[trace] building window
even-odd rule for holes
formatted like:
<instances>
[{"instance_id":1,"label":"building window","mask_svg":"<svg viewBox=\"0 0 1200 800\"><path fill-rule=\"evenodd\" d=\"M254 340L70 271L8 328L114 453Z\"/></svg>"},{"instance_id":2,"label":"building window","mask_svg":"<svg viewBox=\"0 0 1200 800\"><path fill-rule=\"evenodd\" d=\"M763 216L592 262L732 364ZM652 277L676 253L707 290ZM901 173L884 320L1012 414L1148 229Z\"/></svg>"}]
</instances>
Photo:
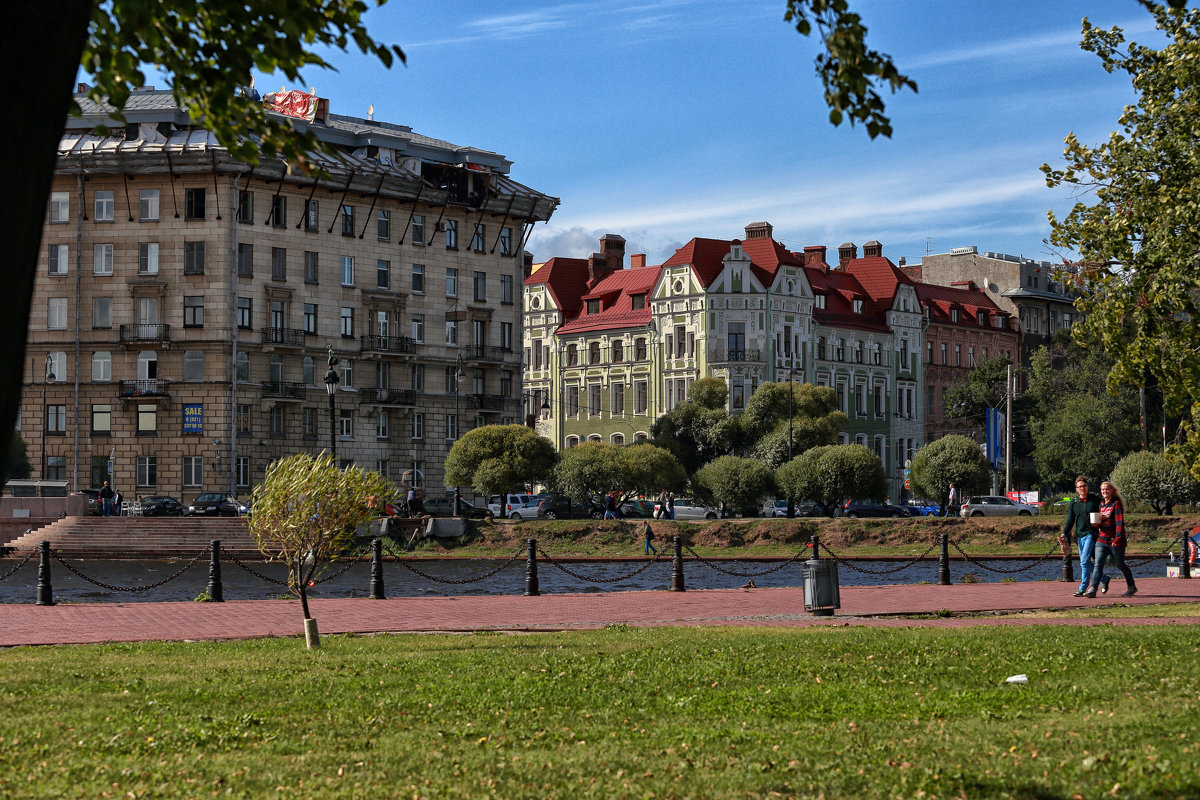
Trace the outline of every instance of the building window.
<instances>
[{"instance_id":1,"label":"building window","mask_svg":"<svg viewBox=\"0 0 1200 800\"><path fill-rule=\"evenodd\" d=\"M590 299L586 301L586 314L591 315L598 314L600 310L600 303L599 299Z\"/></svg>"},{"instance_id":2,"label":"building window","mask_svg":"<svg viewBox=\"0 0 1200 800\"><path fill-rule=\"evenodd\" d=\"M110 382L112 377L111 370L111 354L107 351L98 351L93 354L92 361L92 381L97 382ZM60 375L56 370L55 374Z\"/></svg>"},{"instance_id":3,"label":"building window","mask_svg":"<svg viewBox=\"0 0 1200 800\"><path fill-rule=\"evenodd\" d=\"M183 309L184 327L203 327L204 323L204 315L203 296L185 296L183 299Z\"/></svg>"},{"instance_id":4,"label":"building window","mask_svg":"<svg viewBox=\"0 0 1200 800\"><path fill-rule=\"evenodd\" d=\"M339 436L342 438L351 438L353 435L353 412L349 410L338 410L338 422Z\"/></svg>"},{"instance_id":5,"label":"building window","mask_svg":"<svg viewBox=\"0 0 1200 800\"><path fill-rule=\"evenodd\" d=\"M101 190L95 192L94 205L94 213L93 218L95 222L110 222L114 221L115 211L114 191L110 190Z\"/></svg>"},{"instance_id":6,"label":"building window","mask_svg":"<svg viewBox=\"0 0 1200 800\"><path fill-rule=\"evenodd\" d=\"M106 297L97 297L92 299L93 316L92 327L96 329L107 329L112 327L112 298Z\"/></svg>"},{"instance_id":7,"label":"building window","mask_svg":"<svg viewBox=\"0 0 1200 800\"><path fill-rule=\"evenodd\" d=\"M481 223L475 223L471 245L471 249L478 253L482 253L485 248L485 225Z\"/></svg>"},{"instance_id":8,"label":"building window","mask_svg":"<svg viewBox=\"0 0 1200 800\"><path fill-rule=\"evenodd\" d=\"M344 256L342 260L342 277L341 282L343 286L354 286L354 260L353 256Z\"/></svg>"},{"instance_id":9,"label":"building window","mask_svg":"<svg viewBox=\"0 0 1200 800\"><path fill-rule=\"evenodd\" d=\"M157 221L159 218L159 190L155 189L142 189L139 194L139 221Z\"/></svg>"},{"instance_id":10,"label":"building window","mask_svg":"<svg viewBox=\"0 0 1200 800\"><path fill-rule=\"evenodd\" d=\"M158 274L159 269L159 245L155 242L141 242L139 248L138 275L153 275Z\"/></svg>"},{"instance_id":11,"label":"building window","mask_svg":"<svg viewBox=\"0 0 1200 800\"><path fill-rule=\"evenodd\" d=\"M58 224L69 222L69 192L52 192L50 197L49 222Z\"/></svg>"},{"instance_id":12,"label":"building window","mask_svg":"<svg viewBox=\"0 0 1200 800\"><path fill-rule=\"evenodd\" d=\"M253 277L253 245L245 243L239 243L237 257L237 273L239 277Z\"/></svg>"},{"instance_id":13,"label":"building window","mask_svg":"<svg viewBox=\"0 0 1200 800\"><path fill-rule=\"evenodd\" d=\"M302 382L307 386L316 386L315 360L310 356L305 356L302 361Z\"/></svg>"},{"instance_id":14,"label":"building window","mask_svg":"<svg viewBox=\"0 0 1200 800\"><path fill-rule=\"evenodd\" d=\"M249 191L240 191L238 205L236 212L236 218L238 222L249 224L253 222L253 193Z\"/></svg>"},{"instance_id":15,"label":"building window","mask_svg":"<svg viewBox=\"0 0 1200 800\"><path fill-rule=\"evenodd\" d=\"M277 281L286 281L287 277L287 267L286 248L272 247L272 280Z\"/></svg>"},{"instance_id":16,"label":"building window","mask_svg":"<svg viewBox=\"0 0 1200 800\"><path fill-rule=\"evenodd\" d=\"M99 276L111 276L113 273L113 244L110 243L94 244L93 251L94 255L93 262L93 274Z\"/></svg>"},{"instance_id":17,"label":"building window","mask_svg":"<svg viewBox=\"0 0 1200 800\"><path fill-rule=\"evenodd\" d=\"M136 460L136 481L138 487L155 487L157 483L157 461L156 456L138 456Z\"/></svg>"},{"instance_id":18,"label":"building window","mask_svg":"<svg viewBox=\"0 0 1200 800\"><path fill-rule=\"evenodd\" d=\"M91 431L93 435L106 435L111 433L111 405L107 404L93 404L91 408Z\"/></svg>"},{"instance_id":19,"label":"building window","mask_svg":"<svg viewBox=\"0 0 1200 800\"><path fill-rule=\"evenodd\" d=\"M69 249L67 245L51 244L48 250L48 275L60 276L67 275L69 267ZM110 275L111 273L111 263L110 265Z\"/></svg>"},{"instance_id":20,"label":"building window","mask_svg":"<svg viewBox=\"0 0 1200 800\"><path fill-rule=\"evenodd\" d=\"M390 237L390 211L386 210L377 210L377 238L380 240L388 240Z\"/></svg>"},{"instance_id":21,"label":"building window","mask_svg":"<svg viewBox=\"0 0 1200 800\"><path fill-rule=\"evenodd\" d=\"M249 457L243 456L238 456L236 460L236 478L235 476L236 484L239 488L248 488L250 485L250 461Z\"/></svg>"},{"instance_id":22,"label":"building window","mask_svg":"<svg viewBox=\"0 0 1200 800\"><path fill-rule=\"evenodd\" d=\"M423 315L415 315L412 317L411 328L411 338L418 343L423 343L424 326Z\"/></svg>"},{"instance_id":23,"label":"building window","mask_svg":"<svg viewBox=\"0 0 1200 800\"><path fill-rule=\"evenodd\" d=\"M248 404L238 404L237 406L235 423L238 435L249 435L251 432L251 406Z\"/></svg>"},{"instance_id":24,"label":"building window","mask_svg":"<svg viewBox=\"0 0 1200 800\"><path fill-rule=\"evenodd\" d=\"M304 229L310 232L314 232L318 230L318 222L319 218L318 209L318 201L314 200L306 200L304 203Z\"/></svg>"},{"instance_id":25,"label":"building window","mask_svg":"<svg viewBox=\"0 0 1200 800\"><path fill-rule=\"evenodd\" d=\"M512 256L512 232L510 227L502 227L500 238L501 256Z\"/></svg>"},{"instance_id":26,"label":"building window","mask_svg":"<svg viewBox=\"0 0 1200 800\"><path fill-rule=\"evenodd\" d=\"M513 375L511 370L501 370L500 375L500 394L504 397L508 397L512 396L513 384Z\"/></svg>"},{"instance_id":27,"label":"building window","mask_svg":"<svg viewBox=\"0 0 1200 800\"><path fill-rule=\"evenodd\" d=\"M205 269L205 243L201 241L197 242L184 242L184 274L194 275L197 274L203 274Z\"/></svg>"},{"instance_id":28,"label":"building window","mask_svg":"<svg viewBox=\"0 0 1200 800\"><path fill-rule=\"evenodd\" d=\"M611 399L610 415L624 415L625 398L624 383L613 383L611 386Z\"/></svg>"},{"instance_id":29,"label":"building window","mask_svg":"<svg viewBox=\"0 0 1200 800\"><path fill-rule=\"evenodd\" d=\"M185 219L190 220L195 220L204 219L206 214L206 193L204 188L189 188L185 190Z\"/></svg>"},{"instance_id":30,"label":"building window","mask_svg":"<svg viewBox=\"0 0 1200 800\"><path fill-rule=\"evenodd\" d=\"M198 351L185 351L183 357L183 380L192 382L203 381L204 377L204 352Z\"/></svg>"},{"instance_id":31,"label":"building window","mask_svg":"<svg viewBox=\"0 0 1200 800\"><path fill-rule=\"evenodd\" d=\"M355 228L354 221L354 210L353 206L343 204L341 207L341 232L343 236L353 236Z\"/></svg>"},{"instance_id":32,"label":"building window","mask_svg":"<svg viewBox=\"0 0 1200 800\"><path fill-rule=\"evenodd\" d=\"M447 320L445 324L446 328L446 334L445 343L448 345L458 345L458 323L454 320Z\"/></svg>"},{"instance_id":33,"label":"building window","mask_svg":"<svg viewBox=\"0 0 1200 800\"><path fill-rule=\"evenodd\" d=\"M444 221L445 239L445 245L447 249L457 249L457 221L452 219Z\"/></svg>"},{"instance_id":34,"label":"building window","mask_svg":"<svg viewBox=\"0 0 1200 800\"><path fill-rule=\"evenodd\" d=\"M424 392L424 365L414 364L411 367L411 389L418 392Z\"/></svg>"},{"instance_id":35,"label":"building window","mask_svg":"<svg viewBox=\"0 0 1200 800\"><path fill-rule=\"evenodd\" d=\"M304 255L305 273L304 281L308 284L318 284L318 254L313 251L305 251Z\"/></svg>"},{"instance_id":36,"label":"building window","mask_svg":"<svg viewBox=\"0 0 1200 800\"><path fill-rule=\"evenodd\" d=\"M502 274L499 278L500 281L501 303L505 305L512 305L514 301L513 287L514 283L512 275Z\"/></svg>"},{"instance_id":37,"label":"building window","mask_svg":"<svg viewBox=\"0 0 1200 800\"><path fill-rule=\"evenodd\" d=\"M154 435L157 431L157 406L154 404L138 404L137 409L137 433L140 435Z\"/></svg>"},{"instance_id":38,"label":"building window","mask_svg":"<svg viewBox=\"0 0 1200 800\"><path fill-rule=\"evenodd\" d=\"M645 308L645 294L636 294L631 296L631 308L634 310L639 310Z\"/></svg>"},{"instance_id":39,"label":"building window","mask_svg":"<svg viewBox=\"0 0 1200 800\"><path fill-rule=\"evenodd\" d=\"M418 412L413 414L411 438L414 439L423 439L425 430L423 413Z\"/></svg>"},{"instance_id":40,"label":"building window","mask_svg":"<svg viewBox=\"0 0 1200 800\"><path fill-rule=\"evenodd\" d=\"M579 386L571 386L566 388L566 403L565 416L573 417L578 415L579 411Z\"/></svg>"},{"instance_id":41,"label":"building window","mask_svg":"<svg viewBox=\"0 0 1200 800\"><path fill-rule=\"evenodd\" d=\"M413 263L411 269L411 288L412 292L422 294L425 292L425 268L423 264L417 264Z\"/></svg>"},{"instance_id":42,"label":"building window","mask_svg":"<svg viewBox=\"0 0 1200 800\"><path fill-rule=\"evenodd\" d=\"M306 439L311 439L316 437L317 415L317 409L313 408L302 408L302 436Z\"/></svg>"},{"instance_id":43,"label":"building window","mask_svg":"<svg viewBox=\"0 0 1200 800\"><path fill-rule=\"evenodd\" d=\"M250 363L248 354L244 352L238 352L235 359L235 380L247 383L250 379Z\"/></svg>"},{"instance_id":44,"label":"building window","mask_svg":"<svg viewBox=\"0 0 1200 800\"><path fill-rule=\"evenodd\" d=\"M646 360L648 356L648 348L647 339L643 338L639 338L635 340L634 349L634 354L635 360L642 361Z\"/></svg>"},{"instance_id":45,"label":"building window","mask_svg":"<svg viewBox=\"0 0 1200 800\"><path fill-rule=\"evenodd\" d=\"M46 431L47 435L65 435L66 431L66 405L46 405Z\"/></svg>"},{"instance_id":46,"label":"building window","mask_svg":"<svg viewBox=\"0 0 1200 800\"><path fill-rule=\"evenodd\" d=\"M594 341L589 343L589 364L595 365L601 363L601 349L600 342Z\"/></svg>"},{"instance_id":47,"label":"building window","mask_svg":"<svg viewBox=\"0 0 1200 800\"><path fill-rule=\"evenodd\" d=\"M947 344L943 343L940 346L940 355L941 359L940 361L941 365L947 365L947 355L948 349Z\"/></svg>"},{"instance_id":48,"label":"building window","mask_svg":"<svg viewBox=\"0 0 1200 800\"><path fill-rule=\"evenodd\" d=\"M277 194L272 197L272 211L270 217L270 223L273 227L280 228L286 227L286 222L287 214L286 210L287 204L287 197Z\"/></svg>"},{"instance_id":49,"label":"building window","mask_svg":"<svg viewBox=\"0 0 1200 800\"><path fill-rule=\"evenodd\" d=\"M268 434L273 437L279 437L284 435L285 426L284 425L284 408L280 405L275 405L269 409L268 426Z\"/></svg>"},{"instance_id":50,"label":"building window","mask_svg":"<svg viewBox=\"0 0 1200 800\"><path fill-rule=\"evenodd\" d=\"M458 436L458 418L452 415L447 417L447 440L457 440Z\"/></svg>"},{"instance_id":51,"label":"building window","mask_svg":"<svg viewBox=\"0 0 1200 800\"><path fill-rule=\"evenodd\" d=\"M955 348L955 367L962 367L962 360L961 345L956 344L954 350Z\"/></svg>"},{"instance_id":52,"label":"building window","mask_svg":"<svg viewBox=\"0 0 1200 800\"><path fill-rule=\"evenodd\" d=\"M589 416L599 416L601 412L601 386L598 384L592 384L588 386L589 404Z\"/></svg>"},{"instance_id":53,"label":"building window","mask_svg":"<svg viewBox=\"0 0 1200 800\"><path fill-rule=\"evenodd\" d=\"M202 456L184 456L182 462L183 486L196 487L203 485L203 479Z\"/></svg>"},{"instance_id":54,"label":"building window","mask_svg":"<svg viewBox=\"0 0 1200 800\"><path fill-rule=\"evenodd\" d=\"M315 335L317 331L317 318L318 308L316 304L305 303L303 307L303 329L306 334Z\"/></svg>"},{"instance_id":55,"label":"building window","mask_svg":"<svg viewBox=\"0 0 1200 800\"><path fill-rule=\"evenodd\" d=\"M237 297L237 320L238 328L243 329L252 329L252 299L245 297Z\"/></svg>"},{"instance_id":56,"label":"building window","mask_svg":"<svg viewBox=\"0 0 1200 800\"><path fill-rule=\"evenodd\" d=\"M423 246L426 244L424 230L424 219L423 215L415 214L412 217L412 244L419 246Z\"/></svg>"},{"instance_id":57,"label":"building window","mask_svg":"<svg viewBox=\"0 0 1200 800\"><path fill-rule=\"evenodd\" d=\"M67 325L67 312L68 302L67 298L49 298L48 303L48 307L47 328L55 330L60 329L66 329Z\"/></svg>"},{"instance_id":58,"label":"building window","mask_svg":"<svg viewBox=\"0 0 1200 800\"><path fill-rule=\"evenodd\" d=\"M500 322L500 346L503 351L508 352L512 352L513 336L513 322Z\"/></svg>"},{"instance_id":59,"label":"building window","mask_svg":"<svg viewBox=\"0 0 1200 800\"><path fill-rule=\"evenodd\" d=\"M969 367L974 368L976 364L975 363L975 354L974 347L970 346L968 349L968 363Z\"/></svg>"},{"instance_id":60,"label":"building window","mask_svg":"<svg viewBox=\"0 0 1200 800\"><path fill-rule=\"evenodd\" d=\"M457 268L448 268L446 272L445 287L445 293L447 297L457 297L457 282L458 272Z\"/></svg>"},{"instance_id":61,"label":"building window","mask_svg":"<svg viewBox=\"0 0 1200 800\"><path fill-rule=\"evenodd\" d=\"M354 333L354 322L353 315L354 309L351 307L341 307L340 317L341 333L342 337L353 337Z\"/></svg>"},{"instance_id":62,"label":"building window","mask_svg":"<svg viewBox=\"0 0 1200 800\"><path fill-rule=\"evenodd\" d=\"M858 314L863 314L864 303L862 299L854 299L852 302L852 309L853 313Z\"/></svg>"},{"instance_id":63,"label":"building window","mask_svg":"<svg viewBox=\"0 0 1200 800\"><path fill-rule=\"evenodd\" d=\"M475 271L473 274L473 296L475 302L486 302L486 273L482 271Z\"/></svg>"}]
</instances>

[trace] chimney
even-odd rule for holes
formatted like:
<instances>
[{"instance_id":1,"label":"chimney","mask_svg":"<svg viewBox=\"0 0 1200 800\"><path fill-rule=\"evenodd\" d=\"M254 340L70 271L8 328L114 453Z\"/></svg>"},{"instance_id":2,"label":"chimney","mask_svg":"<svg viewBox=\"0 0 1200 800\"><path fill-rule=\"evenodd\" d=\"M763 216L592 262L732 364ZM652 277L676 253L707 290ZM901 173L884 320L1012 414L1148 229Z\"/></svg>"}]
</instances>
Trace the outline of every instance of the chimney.
<instances>
[{"instance_id":1,"label":"chimney","mask_svg":"<svg viewBox=\"0 0 1200 800\"><path fill-rule=\"evenodd\" d=\"M839 246L839 267L845 267L848 262L857 258L857 245L851 242L847 242Z\"/></svg>"},{"instance_id":2,"label":"chimney","mask_svg":"<svg viewBox=\"0 0 1200 800\"><path fill-rule=\"evenodd\" d=\"M601 248L604 258L604 265L606 269L611 271L623 269L626 241L622 236L609 233L601 237L600 242Z\"/></svg>"},{"instance_id":3,"label":"chimney","mask_svg":"<svg viewBox=\"0 0 1200 800\"><path fill-rule=\"evenodd\" d=\"M642 253L637 254L631 254L630 259L631 260L630 269L643 268L646 266L646 254Z\"/></svg>"},{"instance_id":4,"label":"chimney","mask_svg":"<svg viewBox=\"0 0 1200 800\"><path fill-rule=\"evenodd\" d=\"M764 238L769 239L773 237L773 227L769 222L763 221L751 223L745 226L745 237L747 240Z\"/></svg>"},{"instance_id":5,"label":"chimney","mask_svg":"<svg viewBox=\"0 0 1200 800\"><path fill-rule=\"evenodd\" d=\"M532 274L533 258L533 254L528 251L522 251L522 273L524 278L528 278Z\"/></svg>"},{"instance_id":6,"label":"chimney","mask_svg":"<svg viewBox=\"0 0 1200 800\"><path fill-rule=\"evenodd\" d=\"M898 266L902 267L906 265L906 257L902 256L899 259Z\"/></svg>"},{"instance_id":7,"label":"chimney","mask_svg":"<svg viewBox=\"0 0 1200 800\"><path fill-rule=\"evenodd\" d=\"M605 256L601 253L593 253L588 258L588 287L592 286L606 274Z\"/></svg>"},{"instance_id":8,"label":"chimney","mask_svg":"<svg viewBox=\"0 0 1200 800\"><path fill-rule=\"evenodd\" d=\"M824 245L805 246L803 264L807 267L814 267L822 269L826 269L826 253L827 249Z\"/></svg>"},{"instance_id":9,"label":"chimney","mask_svg":"<svg viewBox=\"0 0 1200 800\"><path fill-rule=\"evenodd\" d=\"M863 250L863 254L864 258L878 257L882 257L882 245L876 240L871 240L864 245Z\"/></svg>"}]
</instances>

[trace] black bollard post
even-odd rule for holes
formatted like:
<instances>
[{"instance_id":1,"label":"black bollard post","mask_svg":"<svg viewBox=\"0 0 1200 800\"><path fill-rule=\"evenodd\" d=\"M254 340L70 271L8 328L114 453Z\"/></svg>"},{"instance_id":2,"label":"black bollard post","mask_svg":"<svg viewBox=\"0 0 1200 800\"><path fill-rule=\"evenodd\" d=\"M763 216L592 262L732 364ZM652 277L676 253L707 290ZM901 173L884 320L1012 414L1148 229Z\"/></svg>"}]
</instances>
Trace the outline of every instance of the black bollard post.
<instances>
[{"instance_id":1,"label":"black bollard post","mask_svg":"<svg viewBox=\"0 0 1200 800\"><path fill-rule=\"evenodd\" d=\"M1184 529L1182 533L1181 549L1180 568L1179 577L1183 579L1191 579L1191 572L1189 560L1190 554L1190 539L1188 530Z\"/></svg>"},{"instance_id":2,"label":"black bollard post","mask_svg":"<svg viewBox=\"0 0 1200 800\"><path fill-rule=\"evenodd\" d=\"M219 558L220 540L211 540L210 545L211 549L209 571L209 581L207 589L208 598L210 602L223 602L223 591Z\"/></svg>"},{"instance_id":3,"label":"black bollard post","mask_svg":"<svg viewBox=\"0 0 1200 800\"><path fill-rule=\"evenodd\" d=\"M528 550L525 589L524 595L529 596L537 596L540 594L539 589L537 569L536 554L537 540L530 537L527 541Z\"/></svg>"},{"instance_id":4,"label":"black bollard post","mask_svg":"<svg viewBox=\"0 0 1200 800\"><path fill-rule=\"evenodd\" d=\"M1061 580L1065 582L1074 582L1073 571L1071 558L1070 533L1067 533L1067 543L1064 547L1064 552L1062 560L1062 569Z\"/></svg>"},{"instance_id":5,"label":"black bollard post","mask_svg":"<svg viewBox=\"0 0 1200 800\"><path fill-rule=\"evenodd\" d=\"M685 584L683 567L682 548L682 538L679 534L672 537L673 549L673 561L670 591L685 592Z\"/></svg>"},{"instance_id":6,"label":"black bollard post","mask_svg":"<svg viewBox=\"0 0 1200 800\"><path fill-rule=\"evenodd\" d=\"M386 599L382 574L382 545L381 538L375 537L372 543L372 555L369 599L378 600Z\"/></svg>"},{"instance_id":7,"label":"black bollard post","mask_svg":"<svg viewBox=\"0 0 1200 800\"><path fill-rule=\"evenodd\" d=\"M36 605L54 605L52 593L50 559L50 546L49 541L42 541L40 545L40 555L37 584L37 596Z\"/></svg>"},{"instance_id":8,"label":"black bollard post","mask_svg":"<svg viewBox=\"0 0 1200 800\"><path fill-rule=\"evenodd\" d=\"M819 550L819 537L816 535L811 535L810 542L812 550L811 559L820 559Z\"/></svg>"},{"instance_id":9,"label":"black bollard post","mask_svg":"<svg viewBox=\"0 0 1200 800\"><path fill-rule=\"evenodd\" d=\"M938 581L939 585L951 585L949 562L948 543L948 534L944 531L939 534L940 546L940 550L938 572Z\"/></svg>"}]
</instances>

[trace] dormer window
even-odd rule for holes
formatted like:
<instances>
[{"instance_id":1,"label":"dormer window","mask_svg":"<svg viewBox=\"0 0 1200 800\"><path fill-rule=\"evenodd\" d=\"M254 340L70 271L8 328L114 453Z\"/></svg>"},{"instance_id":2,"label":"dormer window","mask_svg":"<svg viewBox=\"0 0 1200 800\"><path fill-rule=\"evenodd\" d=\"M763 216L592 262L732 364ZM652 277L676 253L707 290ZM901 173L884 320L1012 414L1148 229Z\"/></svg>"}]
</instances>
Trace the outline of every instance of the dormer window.
<instances>
[{"instance_id":1,"label":"dormer window","mask_svg":"<svg viewBox=\"0 0 1200 800\"><path fill-rule=\"evenodd\" d=\"M645 306L645 301L646 297L645 294L636 294L631 296L631 306L633 310L643 309Z\"/></svg>"},{"instance_id":2,"label":"dormer window","mask_svg":"<svg viewBox=\"0 0 1200 800\"><path fill-rule=\"evenodd\" d=\"M863 312L864 304L863 300L859 299L854 299L852 305L853 313L858 314L862 314Z\"/></svg>"},{"instance_id":3,"label":"dormer window","mask_svg":"<svg viewBox=\"0 0 1200 800\"><path fill-rule=\"evenodd\" d=\"M958 309L951 309L950 314L950 319L952 323L957 323L959 320L959 313Z\"/></svg>"},{"instance_id":4,"label":"dormer window","mask_svg":"<svg viewBox=\"0 0 1200 800\"><path fill-rule=\"evenodd\" d=\"M980 310L977 314L977 324L982 327L986 326L986 312Z\"/></svg>"},{"instance_id":5,"label":"dormer window","mask_svg":"<svg viewBox=\"0 0 1200 800\"><path fill-rule=\"evenodd\" d=\"M815 308L824 310L826 307L826 295L822 294L815 294L814 298L815 304Z\"/></svg>"},{"instance_id":6,"label":"dormer window","mask_svg":"<svg viewBox=\"0 0 1200 800\"><path fill-rule=\"evenodd\" d=\"M590 315L598 314L600 310L600 301L597 299L590 299L586 301L586 313Z\"/></svg>"}]
</instances>

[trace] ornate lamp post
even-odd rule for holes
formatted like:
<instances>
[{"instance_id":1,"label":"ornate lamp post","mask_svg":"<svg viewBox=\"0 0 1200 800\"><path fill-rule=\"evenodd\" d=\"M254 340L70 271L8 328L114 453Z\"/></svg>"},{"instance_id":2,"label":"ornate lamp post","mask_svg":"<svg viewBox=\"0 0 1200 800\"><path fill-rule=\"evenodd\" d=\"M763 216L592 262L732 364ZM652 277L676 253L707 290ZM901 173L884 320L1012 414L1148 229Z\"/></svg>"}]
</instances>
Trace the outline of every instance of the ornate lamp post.
<instances>
[{"instance_id":1,"label":"ornate lamp post","mask_svg":"<svg viewBox=\"0 0 1200 800\"><path fill-rule=\"evenodd\" d=\"M791 461L793 457L793 430L794 408L794 394L793 381L795 374L795 368L793 364L788 370L789 414L788 441L788 460ZM793 518L795 514L794 500L789 493L787 505L787 518Z\"/></svg>"},{"instance_id":2,"label":"ornate lamp post","mask_svg":"<svg viewBox=\"0 0 1200 800\"><path fill-rule=\"evenodd\" d=\"M328 370L323 379L328 394L329 402L330 435L329 442L331 456L336 460L336 422L335 395L340 379L336 368L340 363L340 359L333 355L331 344L328 348Z\"/></svg>"},{"instance_id":3,"label":"ornate lamp post","mask_svg":"<svg viewBox=\"0 0 1200 800\"><path fill-rule=\"evenodd\" d=\"M53 365L54 361L51 354L47 353L45 365L45 380L43 386L43 412L44 416L41 440L41 464L39 472L41 479L46 480L46 439L49 429L49 411L47 403L47 386L56 380Z\"/></svg>"},{"instance_id":4,"label":"ornate lamp post","mask_svg":"<svg viewBox=\"0 0 1200 800\"><path fill-rule=\"evenodd\" d=\"M465 374L463 370L461 355L459 355L456 361L456 370L454 374L455 412L455 425L454 438L456 442L460 437L460 425L459 421L460 403L459 385L465 378ZM456 517L461 516L461 487L456 485L454 497L454 514Z\"/></svg>"}]
</instances>

